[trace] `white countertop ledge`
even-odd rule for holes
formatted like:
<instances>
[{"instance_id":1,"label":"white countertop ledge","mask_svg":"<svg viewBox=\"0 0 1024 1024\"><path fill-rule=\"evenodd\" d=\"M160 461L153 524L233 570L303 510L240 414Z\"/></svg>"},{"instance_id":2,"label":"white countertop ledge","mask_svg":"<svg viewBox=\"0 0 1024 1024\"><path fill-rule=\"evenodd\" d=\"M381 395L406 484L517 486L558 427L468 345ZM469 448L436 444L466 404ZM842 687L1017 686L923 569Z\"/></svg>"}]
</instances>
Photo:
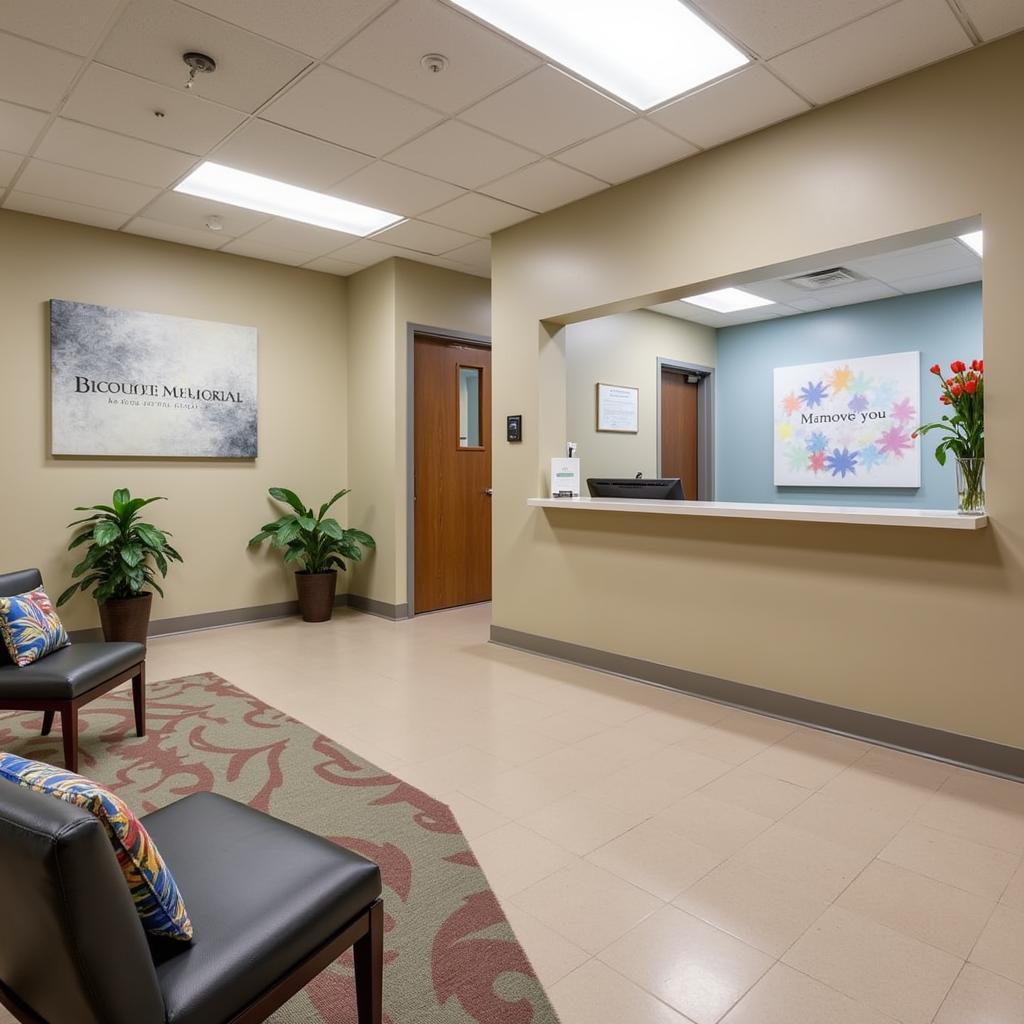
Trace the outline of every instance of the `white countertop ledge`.
<instances>
[{"instance_id":1,"label":"white countertop ledge","mask_svg":"<svg viewBox=\"0 0 1024 1024\"><path fill-rule=\"evenodd\" d=\"M538 508L586 511L602 511L723 518L936 528L973 531L985 528L988 524L987 514L964 515L951 510L897 508L693 501L671 501L580 497L571 499L528 498L527 505Z\"/></svg>"}]
</instances>

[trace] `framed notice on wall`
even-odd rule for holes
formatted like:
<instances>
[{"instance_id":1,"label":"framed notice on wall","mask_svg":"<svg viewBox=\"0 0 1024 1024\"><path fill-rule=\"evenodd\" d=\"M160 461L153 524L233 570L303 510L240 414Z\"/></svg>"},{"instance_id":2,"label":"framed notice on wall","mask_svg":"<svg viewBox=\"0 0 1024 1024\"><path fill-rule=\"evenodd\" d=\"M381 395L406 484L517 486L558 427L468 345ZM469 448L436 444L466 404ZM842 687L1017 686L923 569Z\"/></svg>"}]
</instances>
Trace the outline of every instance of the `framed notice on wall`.
<instances>
[{"instance_id":1,"label":"framed notice on wall","mask_svg":"<svg viewBox=\"0 0 1024 1024\"><path fill-rule=\"evenodd\" d=\"M53 299L51 303L51 419L52 455L79 456L191 457L255 459L257 455L257 328Z\"/></svg>"},{"instance_id":2,"label":"framed notice on wall","mask_svg":"<svg viewBox=\"0 0 1024 1024\"><path fill-rule=\"evenodd\" d=\"M597 409L597 431L605 432L638 433L638 388L598 383L596 387L597 391L596 403Z\"/></svg>"},{"instance_id":3,"label":"framed notice on wall","mask_svg":"<svg viewBox=\"0 0 1024 1024\"><path fill-rule=\"evenodd\" d=\"M906 352L778 368L774 369L774 481L776 486L879 487L919 487L921 482L921 447L914 430L920 421L920 353Z\"/></svg>"}]
</instances>

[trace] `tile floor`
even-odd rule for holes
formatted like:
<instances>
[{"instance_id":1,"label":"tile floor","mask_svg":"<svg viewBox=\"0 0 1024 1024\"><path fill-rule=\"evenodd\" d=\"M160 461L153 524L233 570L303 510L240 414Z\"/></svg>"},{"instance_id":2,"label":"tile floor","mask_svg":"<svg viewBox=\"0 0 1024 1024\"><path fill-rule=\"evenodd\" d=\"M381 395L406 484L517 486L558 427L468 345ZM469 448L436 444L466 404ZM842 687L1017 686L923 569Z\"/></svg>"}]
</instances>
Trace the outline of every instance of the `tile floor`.
<instances>
[{"instance_id":1,"label":"tile floor","mask_svg":"<svg viewBox=\"0 0 1024 1024\"><path fill-rule=\"evenodd\" d=\"M1024 786L488 644L489 605L391 623L347 610L325 627L278 621L154 640L149 653L150 679L212 670L451 804L565 1024L1022 1024L1024 1008Z\"/></svg>"}]
</instances>

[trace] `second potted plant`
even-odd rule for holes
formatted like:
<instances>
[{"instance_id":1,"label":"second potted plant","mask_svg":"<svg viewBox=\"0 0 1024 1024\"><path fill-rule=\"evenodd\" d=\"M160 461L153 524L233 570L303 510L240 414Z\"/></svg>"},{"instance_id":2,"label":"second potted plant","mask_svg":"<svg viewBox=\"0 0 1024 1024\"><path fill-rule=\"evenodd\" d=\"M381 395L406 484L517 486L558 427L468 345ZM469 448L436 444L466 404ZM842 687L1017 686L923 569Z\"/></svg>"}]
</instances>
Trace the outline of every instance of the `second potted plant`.
<instances>
[{"instance_id":1,"label":"second potted plant","mask_svg":"<svg viewBox=\"0 0 1024 1024\"><path fill-rule=\"evenodd\" d=\"M249 542L249 546L256 546L269 539L276 548L284 549L284 563L299 563L303 566L295 572L300 613L305 622L321 622L329 620L333 615L338 569L346 571L345 558L359 562L363 556L362 548L375 549L375 541L369 534L357 529L347 529L326 515L333 505L350 491L343 489L322 505L316 514L300 500L296 493L286 488L274 487L269 490L270 497L290 507L293 511L266 525Z\"/></svg>"}]
</instances>

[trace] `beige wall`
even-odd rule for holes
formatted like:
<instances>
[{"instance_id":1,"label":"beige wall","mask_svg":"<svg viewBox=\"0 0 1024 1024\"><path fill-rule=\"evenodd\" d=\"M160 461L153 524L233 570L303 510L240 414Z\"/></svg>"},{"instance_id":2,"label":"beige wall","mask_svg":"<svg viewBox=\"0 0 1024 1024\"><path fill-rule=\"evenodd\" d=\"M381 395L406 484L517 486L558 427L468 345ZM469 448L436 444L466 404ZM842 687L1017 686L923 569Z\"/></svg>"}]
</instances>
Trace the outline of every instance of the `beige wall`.
<instances>
[{"instance_id":1,"label":"beige wall","mask_svg":"<svg viewBox=\"0 0 1024 1024\"><path fill-rule=\"evenodd\" d=\"M73 506L108 501L114 488L123 485L140 495L165 495L170 500L151 506L152 521L173 531L186 563L171 568L164 600L155 600L154 619L294 600L294 583L276 555L247 553L246 540L274 515L265 492L272 485L291 486L310 501L330 495L347 477L346 409L345 283L337 277L229 255L0 210L0 402L4 440L1 464L5 483L0 532L0 569L40 566L52 597L66 587L75 558L66 551ZM257 326L259 333L259 460L55 459L49 455L48 299L57 298ZM66 610L65 620L72 629L95 625L98 618L91 598L76 597Z\"/></svg>"},{"instance_id":2,"label":"beige wall","mask_svg":"<svg viewBox=\"0 0 1024 1024\"><path fill-rule=\"evenodd\" d=\"M640 310L574 323L565 330L567 439L578 442L582 477L630 477L641 471L645 477L657 477L657 401L660 384L657 359L663 358L711 367L715 365L716 330L709 327L646 310ZM598 432L596 428L596 386L597 382L639 388L637 434Z\"/></svg>"},{"instance_id":3,"label":"beige wall","mask_svg":"<svg viewBox=\"0 0 1024 1024\"><path fill-rule=\"evenodd\" d=\"M403 605L407 600L407 325L412 324L485 337L490 337L490 283L487 279L396 258L349 277L350 322L350 456L352 496L352 522L372 532L379 544L376 558L351 572L350 591L388 604Z\"/></svg>"},{"instance_id":4,"label":"beige wall","mask_svg":"<svg viewBox=\"0 0 1024 1024\"><path fill-rule=\"evenodd\" d=\"M1024 93L1024 35L1017 35L501 232L494 239L495 423L511 410L525 413L524 444L496 448L494 624L1024 747L1024 641L1024 449L1016 388L1024 374L1020 290L1024 266L1023 136L1019 114ZM974 534L900 528L774 523L528 509L525 499L541 491L544 462L565 442L563 353L558 329L541 321L672 297L673 290L814 253L977 215L983 214L986 239L984 304L991 528Z\"/></svg>"}]
</instances>

